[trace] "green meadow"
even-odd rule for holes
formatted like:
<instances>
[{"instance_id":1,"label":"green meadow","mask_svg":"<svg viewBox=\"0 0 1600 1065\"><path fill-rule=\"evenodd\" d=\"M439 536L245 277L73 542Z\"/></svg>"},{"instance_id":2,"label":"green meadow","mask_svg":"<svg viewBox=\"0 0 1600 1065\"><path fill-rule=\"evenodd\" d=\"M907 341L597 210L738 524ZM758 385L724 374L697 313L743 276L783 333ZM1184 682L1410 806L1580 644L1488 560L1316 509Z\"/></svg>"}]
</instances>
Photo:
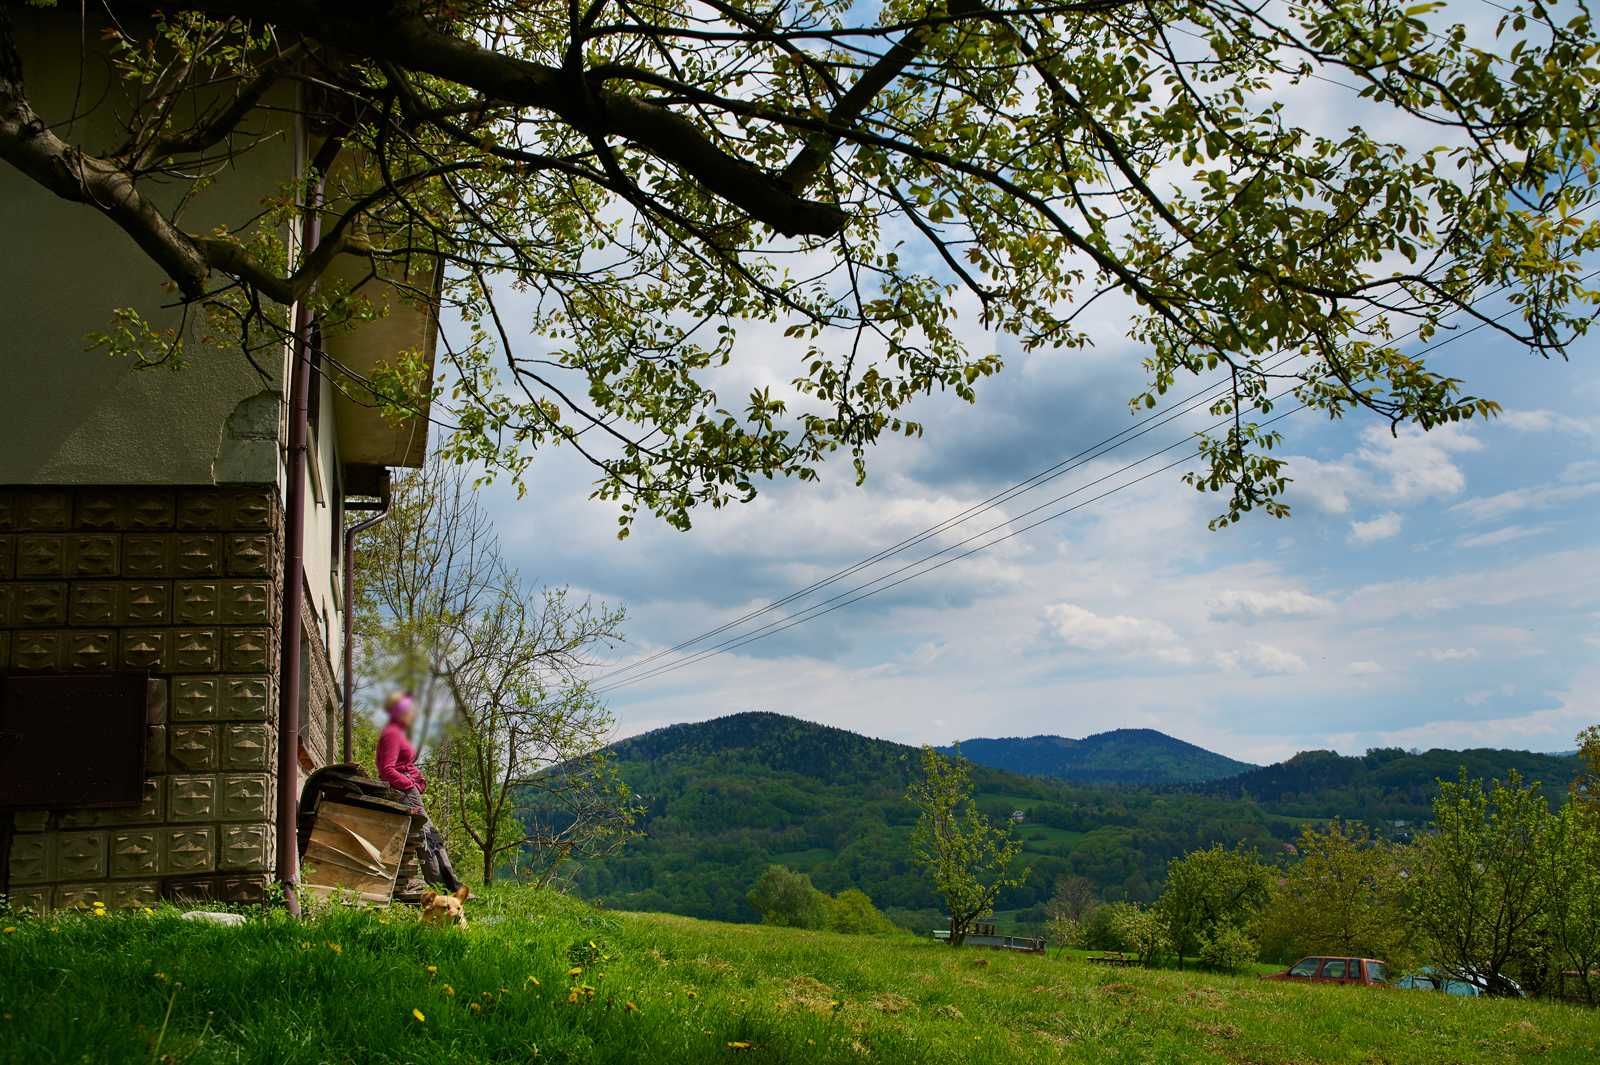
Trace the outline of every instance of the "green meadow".
<instances>
[{"instance_id":1,"label":"green meadow","mask_svg":"<svg viewBox=\"0 0 1600 1065\"><path fill-rule=\"evenodd\" d=\"M336 908L296 921L279 912L251 912L242 928L185 921L177 910L0 919L0 1062L312 1063L579 1062L697 1063L721 1061L820 1063L1252 1062L1269 1063L1595 1062L1600 1059L1600 1013L1548 1003L1459 999L1418 992L1295 986L1189 972L1110 969L1076 956L1032 956L948 947L907 937L870 938L599 910L560 894L506 887L469 904L469 930L424 926L413 911Z\"/></svg>"}]
</instances>

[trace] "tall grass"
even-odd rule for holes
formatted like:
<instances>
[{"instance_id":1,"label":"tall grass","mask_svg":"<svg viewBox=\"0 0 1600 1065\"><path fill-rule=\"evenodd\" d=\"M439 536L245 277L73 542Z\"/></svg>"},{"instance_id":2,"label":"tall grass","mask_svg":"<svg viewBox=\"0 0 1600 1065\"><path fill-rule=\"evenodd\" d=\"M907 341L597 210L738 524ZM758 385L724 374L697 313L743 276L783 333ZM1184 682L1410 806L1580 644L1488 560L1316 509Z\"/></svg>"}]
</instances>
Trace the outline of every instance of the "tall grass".
<instances>
[{"instance_id":1,"label":"tall grass","mask_svg":"<svg viewBox=\"0 0 1600 1065\"><path fill-rule=\"evenodd\" d=\"M1123 1062L1600 1062L1600 1014L1559 1005L1457 999L1417 992L1290 986L1192 973L1108 971L1076 959L955 950L929 942L711 923L658 915L609 914L556 894L505 887L468 906L473 926L466 931L422 926L412 912L333 909L299 923L277 913L254 913L243 927L226 928L184 920L176 910L0 920L10 931L0 934L0 1062L252 1063L633 1062L664 1065L721 1061L950 1063Z\"/></svg>"}]
</instances>

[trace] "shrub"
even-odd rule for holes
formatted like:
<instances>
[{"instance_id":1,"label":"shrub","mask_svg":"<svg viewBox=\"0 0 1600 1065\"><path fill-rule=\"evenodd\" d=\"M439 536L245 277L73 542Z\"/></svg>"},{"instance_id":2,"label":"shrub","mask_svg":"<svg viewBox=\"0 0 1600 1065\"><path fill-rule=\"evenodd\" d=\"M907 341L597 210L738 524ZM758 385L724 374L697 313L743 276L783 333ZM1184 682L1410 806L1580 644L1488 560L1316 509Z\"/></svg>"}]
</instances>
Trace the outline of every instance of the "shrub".
<instances>
[{"instance_id":1,"label":"shrub","mask_svg":"<svg viewBox=\"0 0 1600 1065\"><path fill-rule=\"evenodd\" d=\"M814 886L808 876L779 865L769 865L746 896L751 906L761 916L763 923L782 926L815 929L825 928L828 923L828 901L826 896Z\"/></svg>"},{"instance_id":2,"label":"shrub","mask_svg":"<svg viewBox=\"0 0 1600 1065\"><path fill-rule=\"evenodd\" d=\"M1237 926L1226 925L1218 928L1200 944L1199 960L1209 968L1219 972L1236 973L1246 970L1256 960L1258 953L1257 945L1245 931Z\"/></svg>"},{"instance_id":3,"label":"shrub","mask_svg":"<svg viewBox=\"0 0 1600 1065\"><path fill-rule=\"evenodd\" d=\"M851 887L830 898L824 896L826 913L826 927L832 931L850 934L872 935L889 934L897 931L895 925L879 910L865 892Z\"/></svg>"},{"instance_id":4,"label":"shrub","mask_svg":"<svg viewBox=\"0 0 1600 1065\"><path fill-rule=\"evenodd\" d=\"M1114 925L1114 918L1118 909L1126 903L1113 903L1095 907L1081 922L1081 944L1085 949L1098 950L1122 950L1126 949L1118 937Z\"/></svg>"}]
</instances>

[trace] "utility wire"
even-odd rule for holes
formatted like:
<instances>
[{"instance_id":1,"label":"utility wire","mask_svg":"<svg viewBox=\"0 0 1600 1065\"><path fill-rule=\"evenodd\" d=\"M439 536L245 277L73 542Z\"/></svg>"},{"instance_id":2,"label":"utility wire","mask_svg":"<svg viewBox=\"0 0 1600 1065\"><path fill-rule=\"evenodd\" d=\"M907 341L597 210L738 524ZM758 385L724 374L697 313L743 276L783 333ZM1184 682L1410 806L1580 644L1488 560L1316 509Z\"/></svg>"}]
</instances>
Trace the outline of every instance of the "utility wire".
<instances>
[{"instance_id":1,"label":"utility wire","mask_svg":"<svg viewBox=\"0 0 1600 1065\"><path fill-rule=\"evenodd\" d=\"M1188 442L1193 437L1184 437L1138 460L947 547L790 616L774 621L752 632L725 641L675 662L667 663L638 675L595 687L596 694L606 693L689 666L779 633L935 571L1083 507L1198 457L1196 452L1041 518L916 572L908 572L1024 518L1152 460ZM1426 347L1418 355L1437 350L1521 309L1514 306L1503 313ZM1260 424L1263 428L1306 408L1303 403ZM1225 418L1209 427L1206 432L1226 424L1231 420ZM1473 302L1480 302L1509 286L1503 286ZM881 587L873 587L901 574L905 575ZM1288 389L1272 398L1276 401L1294 390ZM1600 276L1600 271L1593 271L1582 280Z\"/></svg>"},{"instance_id":2,"label":"utility wire","mask_svg":"<svg viewBox=\"0 0 1600 1065\"><path fill-rule=\"evenodd\" d=\"M1211 402L1213 393L1230 383L1226 377L1148 415L1137 422L1008 487L926 529L763 606L747 612L723 624L633 662L604 673L593 682L598 687L611 687L619 678L767 614L926 541L970 519L1060 477ZM1281 349L1277 354L1285 356L1261 367L1260 373L1269 373L1304 355L1298 352L1286 354ZM1357 324L1357 329L1370 323L1383 313L1375 312ZM1478 302L1505 290L1506 285L1480 296ZM1434 268L1442 269L1450 265L1446 262Z\"/></svg>"}]
</instances>

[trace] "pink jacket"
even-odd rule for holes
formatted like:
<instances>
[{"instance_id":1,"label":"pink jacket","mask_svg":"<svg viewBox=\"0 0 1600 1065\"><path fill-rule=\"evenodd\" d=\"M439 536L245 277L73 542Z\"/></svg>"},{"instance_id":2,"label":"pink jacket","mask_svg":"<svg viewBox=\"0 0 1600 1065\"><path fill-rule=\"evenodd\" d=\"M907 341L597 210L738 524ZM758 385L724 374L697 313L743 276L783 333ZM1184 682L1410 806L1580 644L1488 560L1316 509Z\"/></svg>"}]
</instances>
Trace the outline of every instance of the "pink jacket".
<instances>
[{"instance_id":1,"label":"pink jacket","mask_svg":"<svg viewBox=\"0 0 1600 1065\"><path fill-rule=\"evenodd\" d=\"M391 787L401 791L412 790L423 792L426 788L426 779L415 764L416 750L406 735L404 728L397 723L391 722L383 729L377 745L375 758L377 771L380 779Z\"/></svg>"}]
</instances>

